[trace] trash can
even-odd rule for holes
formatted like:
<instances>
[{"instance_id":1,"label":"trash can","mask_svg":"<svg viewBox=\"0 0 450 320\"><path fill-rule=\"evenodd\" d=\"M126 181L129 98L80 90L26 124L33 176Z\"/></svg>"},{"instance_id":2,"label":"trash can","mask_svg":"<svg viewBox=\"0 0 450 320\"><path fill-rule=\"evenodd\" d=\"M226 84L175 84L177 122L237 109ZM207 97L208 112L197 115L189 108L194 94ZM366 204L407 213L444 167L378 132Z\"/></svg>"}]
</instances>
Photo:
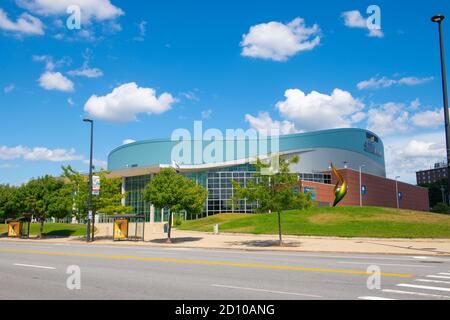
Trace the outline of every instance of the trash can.
<instances>
[{"instance_id":1,"label":"trash can","mask_svg":"<svg viewBox=\"0 0 450 320\"><path fill-rule=\"evenodd\" d=\"M169 227L168 223L165 223L163 227L164 227L164 233L168 233L168 229Z\"/></svg>"}]
</instances>

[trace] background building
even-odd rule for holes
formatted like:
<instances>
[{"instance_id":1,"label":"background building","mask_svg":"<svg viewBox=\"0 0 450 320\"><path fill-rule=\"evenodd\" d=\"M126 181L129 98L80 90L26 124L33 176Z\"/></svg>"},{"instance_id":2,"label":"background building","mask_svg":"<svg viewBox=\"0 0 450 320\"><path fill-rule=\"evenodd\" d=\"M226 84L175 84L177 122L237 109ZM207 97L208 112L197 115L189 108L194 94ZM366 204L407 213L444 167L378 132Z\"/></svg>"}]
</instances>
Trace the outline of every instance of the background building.
<instances>
[{"instance_id":1,"label":"background building","mask_svg":"<svg viewBox=\"0 0 450 320\"><path fill-rule=\"evenodd\" d=\"M425 170L421 170L416 172L416 180L418 185L423 184L436 183L434 182L440 181L447 178L447 165L444 161L440 163L435 163L433 168Z\"/></svg>"},{"instance_id":2,"label":"background building","mask_svg":"<svg viewBox=\"0 0 450 320\"><path fill-rule=\"evenodd\" d=\"M313 199L323 205L330 205L334 198L333 190L335 182L330 170L331 162L348 178L349 193L342 205L359 205L359 169L361 165L367 194L364 196L368 205L396 207L395 191L390 193L392 180L386 179L383 143L377 135L367 130L351 128L345 128L279 136L278 151L283 156L299 155L300 163L291 166L291 171L299 174L299 190L312 193ZM232 180L237 180L244 186L248 180L254 179L255 168L252 162L258 157L263 157L272 151L272 137L266 146L260 143L261 137L247 137L242 140L222 140L220 154L234 155L226 161L195 161L195 148L205 149L211 141L187 141L188 152L193 160L186 163L178 163L180 172L208 189L208 198L205 204L203 216L224 212L235 211L230 201L233 195ZM150 221L167 221L166 213L158 210L142 200L141 191L155 173L161 169L172 165L172 152L180 142L167 139L157 139L137 142L121 146L110 152L108 159L108 169L112 171L112 176L121 177L123 181L123 191L128 193L124 203L133 207L135 213L145 213ZM400 183L401 189L400 196L401 207L420 210L429 210L427 189ZM255 204L242 200L239 211L251 213ZM358 180L353 178L358 173Z\"/></svg>"}]
</instances>

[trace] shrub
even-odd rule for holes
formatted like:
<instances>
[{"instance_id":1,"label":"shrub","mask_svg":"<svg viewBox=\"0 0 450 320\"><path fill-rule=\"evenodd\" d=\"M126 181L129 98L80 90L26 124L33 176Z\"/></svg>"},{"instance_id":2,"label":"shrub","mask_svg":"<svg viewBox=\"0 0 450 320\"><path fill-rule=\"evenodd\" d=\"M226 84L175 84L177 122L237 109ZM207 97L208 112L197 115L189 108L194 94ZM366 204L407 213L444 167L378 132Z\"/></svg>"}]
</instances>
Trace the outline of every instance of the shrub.
<instances>
[{"instance_id":1,"label":"shrub","mask_svg":"<svg viewBox=\"0 0 450 320\"><path fill-rule=\"evenodd\" d=\"M448 214L449 212L449 206L447 204L440 202L439 201L432 209L432 211L436 213L444 213Z\"/></svg>"}]
</instances>

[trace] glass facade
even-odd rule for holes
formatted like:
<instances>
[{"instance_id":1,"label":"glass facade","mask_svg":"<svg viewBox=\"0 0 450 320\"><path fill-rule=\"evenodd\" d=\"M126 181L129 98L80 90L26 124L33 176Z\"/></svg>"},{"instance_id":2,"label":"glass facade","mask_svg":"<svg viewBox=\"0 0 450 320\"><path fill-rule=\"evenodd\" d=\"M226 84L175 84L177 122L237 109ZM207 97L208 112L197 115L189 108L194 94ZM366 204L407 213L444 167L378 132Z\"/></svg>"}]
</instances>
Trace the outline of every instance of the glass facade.
<instances>
[{"instance_id":1,"label":"glass facade","mask_svg":"<svg viewBox=\"0 0 450 320\"><path fill-rule=\"evenodd\" d=\"M138 214L145 214L148 220L150 213L150 204L144 201L142 196L142 192L146 185L151 179L151 175L143 175L145 176L125 177L125 191L127 194L125 201L125 205L133 207L133 213Z\"/></svg>"},{"instance_id":2,"label":"glass facade","mask_svg":"<svg viewBox=\"0 0 450 320\"><path fill-rule=\"evenodd\" d=\"M252 213L258 204L254 202L252 203L242 199L235 208L232 202L233 194L232 180L239 182L241 186L246 186L248 181L256 179L254 175L256 170L254 165L248 164L225 168L221 168L216 170L208 170L195 172L181 173L185 176L195 181L206 188L208 192L208 195L202 215L192 215L188 213L180 213L179 215L188 220L215 214L220 213L235 212ZM150 210L151 205L143 200L142 192L146 185L151 179L151 175L143 175L145 176L125 177L125 191L127 194L125 201L125 205L133 207L133 212L137 214L145 214L148 219L145 220L150 221ZM327 173L299 173L300 180L331 184L331 174ZM168 210L162 210L155 208L154 213L154 222L160 222L168 221Z\"/></svg>"}]
</instances>

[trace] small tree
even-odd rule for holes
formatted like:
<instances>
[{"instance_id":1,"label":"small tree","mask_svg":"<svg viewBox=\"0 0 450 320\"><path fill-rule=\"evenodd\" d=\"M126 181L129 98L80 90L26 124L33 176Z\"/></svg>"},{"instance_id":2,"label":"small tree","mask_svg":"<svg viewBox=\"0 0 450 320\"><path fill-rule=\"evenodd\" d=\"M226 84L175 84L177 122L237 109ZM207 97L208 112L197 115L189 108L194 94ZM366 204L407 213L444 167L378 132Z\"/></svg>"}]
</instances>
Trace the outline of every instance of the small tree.
<instances>
[{"instance_id":1,"label":"small tree","mask_svg":"<svg viewBox=\"0 0 450 320\"><path fill-rule=\"evenodd\" d=\"M254 180L248 181L246 187L242 186L236 181L232 181L234 192L233 201L236 207L239 207L239 201L242 199L252 202L257 202L258 204L256 211L261 213L270 212L277 212L279 240L280 247L282 244L281 211L295 208L302 209L310 207L312 203L310 195L299 192L295 192L295 188L298 184L298 175L290 172L289 165L299 163L299 157L295 156L289 159L279 158L279 169L277 173L270 175L261 175L261 169L271 166L263 162L258 159L256 164L257 172Z\"/></svg>"},{"instance_id":2,"label":"small tree","mask_svg":"<svg viewBox=\"0 0 450 320\"><path fill-rule=\"evenodd\" d=\"M165 168L155 175L146 186L143 192L143 198L161 210L165 209L169 209L168 235L167 242L171 244L172 212L178 212L184 210L190 213L196 214L201 213L207 196L207 191L202 186L198 185L192 180L176 173L175 169Z\"/></svg>"},{"instance_id":3,"label":"small tree","mask_svg":"<svg viewBox=\"0 0 450 320\"><path fill-rule=\"evenodd\" d=\"M32 214L40 223L39 237L42 238L44 225L46 218L50 217L49 212L50 212L49 207L51 207L58 196L59 190L64 187L64 182L60 179L55 178L47 175L31 180L20 188L20 192L24 200L24 210Z\"/></svg>"}]
</instances>

